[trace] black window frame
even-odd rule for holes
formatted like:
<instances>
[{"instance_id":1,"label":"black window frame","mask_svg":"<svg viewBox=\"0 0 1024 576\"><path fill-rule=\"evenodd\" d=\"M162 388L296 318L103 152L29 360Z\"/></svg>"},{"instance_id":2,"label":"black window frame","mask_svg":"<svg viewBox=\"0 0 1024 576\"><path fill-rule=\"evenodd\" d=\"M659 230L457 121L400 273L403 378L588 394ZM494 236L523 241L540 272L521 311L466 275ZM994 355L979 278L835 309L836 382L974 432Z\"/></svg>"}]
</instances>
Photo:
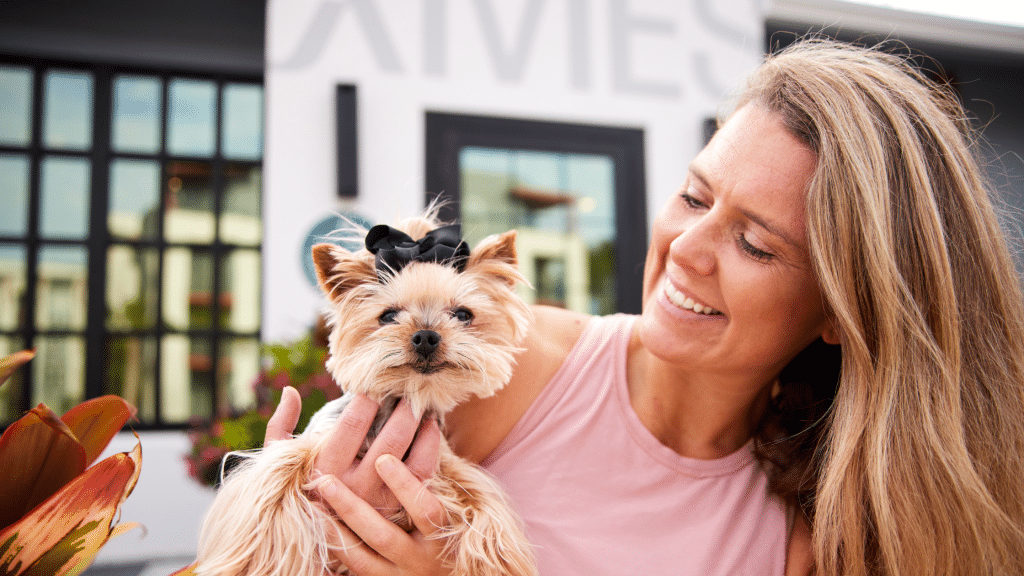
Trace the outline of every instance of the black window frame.
<instances>
[{"instance_id":1,"label":"black window frame","mask_svg":"<svg viewBox=\"0 0 1024 576\"><path fill-rule=\"evenodd\" d=\"M638 314L642 309L643 268L647 249L647 224L644 134L641 129L552 121L427 111L426 116L426 203L430 202L441 196L446 202L439 215L446 221L457 221L460 213L461 181L458 163L460 150L469 146L533 150L546 152L603 155L611 158L614 165L616 248L615 287L617 312Z\"/></svg>"},{"instance_id":2,"label":"black window frame","mask_svg":"<svg viewBox=\"0 0 1024 576\"><path fill-rule=\"evenodd\" d=\"M209 253L214 260L212 284L214 295L223 288L224 273L216 263L235 250L253 250L262 257L263 243L242 246L221 241L219 230L226 184L225 165L256 167L263 173L264 155L254 160L225 158L222 153L223 105L224 89L227 84L255 84L265 88L263 75L150 66L123 65L105 62L0 54L0 65L32 69L31 140L27 146L0 145L0 153L26 155L30 162L27 226L25 236L0 235L0 243L25 246L25 302L19 306L19 326L13 330L0 330L0 336L21 338L23 348L32 348L37 338L49 336L85 336L84 400L108 394L106 378L108 343L115 337L150 336L157 342L154 381L155 420L132 422L134 430L175 430L190 427L190 422L165 422L161 420L161 366L163 337L169 334L208 337L213 375L210 413L215 417L223 413L222 384L217 382L221 343L236 338L261 339L262 317L255 331L241 332L226 330L216 319L222 318L220 297L211 297L210 311L213 321L210 328L169 329L163 321L163 292L164 256L168 248L183 247ZM160 215L166 212L168 164L175 161L209 163L211 170L215 229L212 243L169 242L164 238L163 218L159 218L157 239L113 239L108 228L110 167L115 159L156 161L160 166ZM111 330L107 325L107 260L110 247L118 245L159 250L157 316L152 328L137 330ZM36 324L36 288L38 280L38 253L42 246L84 246L87 252L87 285L85 330L39 329ZM42 160L48 156L86 158L90 163L88 234L85 240L42 238L39 231L41 191L40 182ZM46 72L50 70L91 73L93 79L92 138L89 150L51 149L42 144ZM161 80L160 144L158 153L114 152L111 140L114 79L121 75L155 77ZM167 125L170 80L198 80L216 83L217 91L214 124L214 154L200 157L169 154L167 150ZM33 378L37 360L20 367L17 413L31 409ZM263 205L262 185L258 204ZM0 422L1 429L12 422ZM262 289L258 306L262 309Z\"/></svg>"}]
</instances>

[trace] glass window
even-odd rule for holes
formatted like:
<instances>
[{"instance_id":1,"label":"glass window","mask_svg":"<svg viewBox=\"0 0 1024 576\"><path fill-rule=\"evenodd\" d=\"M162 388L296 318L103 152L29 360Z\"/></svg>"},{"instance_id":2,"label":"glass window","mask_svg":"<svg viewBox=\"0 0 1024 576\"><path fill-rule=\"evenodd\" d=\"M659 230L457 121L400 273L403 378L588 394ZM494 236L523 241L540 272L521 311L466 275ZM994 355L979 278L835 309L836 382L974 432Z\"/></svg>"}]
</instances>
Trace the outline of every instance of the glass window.
<instances>
[{"instance_id":1,"label":"glass window","mask_svg":"<svg viewBox=\"0 0 1024 576\"><path fill-rule=\"evenodd\" d=\"M223 98L223 120L221 145L223 154L226 158L252 160L262 157L263 141L263 90L261 86L249 84L229 84L224 87Z\"/></svg>"},{"instance_id":2,"label":"glass window","mask_svg":"<svg viewBox=\"0 0 1024 576\"><path fill-rule=\"evenodd\" d=\"M50 71L45 76L45 99L43 133L43 142L46 147L74 150L85 150L91 147L92 141L93 77L90 73L69 71Z\"/></svg>"},{"instance_id":3,"label":"glass window","mask_svg":"<svg viewBox=\"0 0 1024 576\"><path fill-rule=\"evenodd\" d=\"M62 414L85 399L84 375L85 347L84 337L76 336L43 336L35 339L36 357L32 360L33 368L33 404L44 403L58 414Z\"/></svg>"},{"instance_id":4,"label":"glass window","mask_svg":"<svg viewBox=\"0 0 1024 576\"><path fill-rule=\"evenodd\" d=\"M209 418L213 413L213 368L212 349L208 338L191 338L185 335L166 335L162 340L160 376L160 417L164 422L173 423L184 422L192 418Z\"/></svg>"},{"instance_id":5,"label":"glass window","mask_svg":"<svg viewBox=\"0 0 1024 576\"><path fill-rule=\"evenodd\" d=\"M31 142L32 96L33 72L31 68L0 66L0 144L15 146L28 146Z\"/></svg>"},{"instance_id":6,"label":"glass window","mask_svg":"<svg viewBox=\"0 0 1024 576\"><path fill-rule=\"evenodd\" d=\"M108 339L105 354L107 360L104 393L119 395L138 409L137 418L144 422L152 422L156 420L156 339L152 337L116 337Z\"/></svg>"},{"instance_id":7,"label":"glass window","mask_svg":"<svg viewBox=\"0 0 1024 576\"><path fill-rule=\"evenodd\" d=\"M222 281L224 286L222 293L222 306L226 308L226 323L225 328L231 331L244 333L257 331L260 324L260 283L261 263L259 251L238 249L228 254L221 262Z\"/></svg>"},{"instance_id":8,"label":"glass window","mask_svg":"<svg viewBox=\"0 0 1024 576\"><path fill-rule=\"evenodd\" d=\"M88 273L87 264L88 250L82 246L43 246L39 251L36 288L36 326L41 329L56 330L84 330L86 323Z\"/></svg>"},{"instance_id":9,"label":"glass window","mask_svg":"<svg viewBox=\"0 0 1024 576\"><path fill-rule=\"evenodd\" d=\"M113 149L118 152L158 153L161 145L161 125L162 83L157 77L121 76L114 79L113 111L111 136Z\"/></svg>"},{"instance_id":10,"label":"glass window","mask_svg":"<svg viewBox=\"0 0 1024 576\"><path fill-rule=\"evenodd\" d=\"M607 156L465 146L460 153L462 226L468 241L473 245L485 236L512 228L518 229L517 246L521 269L534 289L524 289L524 296L531 302L553 305L594 314L607 314L616 311L615 281L615 208L613 159Z\"/></svg>"},{"instance_id":11,"label":"glass window","mask_svg":"<svg viewBox=\"0 0 1024 576\"><path fill-rule=\"evenodd\" d=\"M225 169L226 179L224 193L222 197L222 214L220 222L219 232L222 242L241 245L252 246L260 244L262 237L261 194L262 186L262 172L260 167L231 163Z\"/></svg>"},{"instance_id":12,"label":"glass window","mask_svg":"<svg viewBox=\"0 0 1024 576\"><path fill-rule=\"evenodd\" d=\"M108 222L109 233L113 238L124 239L155 239L158 235L158 221L161 181L160 164L154 160L132 160L118 159L111 162L109 184L110 188Z\"/></svg>"},{"instance_id":13,"label":"glass window","mask_svg":"<svg viewBox=\"0 0 1024 576\"><path fill-rule=\"evenodd\" d=\"M4 196L3 208L0 212L0 235L22 236L27 233L29 189L29 160L27 156L18 154L0 154L0 190Z\"/></svg>"},{"instance_id":14,"label":"glass window","mask_svg":"<svg viewBox=\"0 0 1024 576\"><path fill-rule=\"evenodd\" d=\"M217 95L217 88L215 82L183 79L173 79L169 86L168 133L167 152L173 155L200 157L213 155L215 151L215 124Z\"/></svg>"},{"instance_id":15,"label":"glass window","mask_svg":"<svg viewBox=\"0 0 1024 576\"><path fill-rule=\"evenodd\" d=\"M24 326L24 298L26 286L26 249L21 244L0 244L0 331L14 331Z\"/></svg>"},{"instance_id":16,"label":"glass window","mask_svg":"<svg viewBox=\"0 0 1024 576\"><path fill-rule=\"evenodd\" d=\"M166 199L164 218L164 236L170 242L211 243L215 238L214 195L211 165L203 162L175 161L167 164Z\"/></svg>"},{"instance_id":17,"label":"glass window","mask_svg":"<svg viewBox=\"0 0 1024 576\"><path fill-rule=\"evenodd\" d=\"M139 248L128 245L113 245L108 249L107 268L107 327L116 330L134 331L155 328L157 313L157 276L159 272L159 252L153 248Z\"/></svg>"},{"instance_id":18,"label":"glass window","mask_svg":"<svg viewBox=\"0 0 1024 576\"><path fill-rule=\"evenodd\" d=\"M78 158L51 156L43 159L41 170L41 210L39 227L41 235L47 238L62 239L85 239L89 232L89 219L91 175L90 164L88 160Z\"/></svg>"}]
</instances>

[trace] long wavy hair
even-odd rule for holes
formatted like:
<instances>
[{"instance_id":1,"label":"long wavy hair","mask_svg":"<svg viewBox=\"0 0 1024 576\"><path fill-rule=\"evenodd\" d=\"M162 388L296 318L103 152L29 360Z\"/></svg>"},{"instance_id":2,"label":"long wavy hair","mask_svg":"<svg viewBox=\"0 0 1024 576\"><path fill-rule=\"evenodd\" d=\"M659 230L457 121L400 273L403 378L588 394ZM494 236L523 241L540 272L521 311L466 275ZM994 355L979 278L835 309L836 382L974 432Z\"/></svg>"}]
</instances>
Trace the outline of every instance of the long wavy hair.
<instances>
[{"instance_id":1,"label":"long wavy hair","mask_svg":"<svg viewBox=\"0 0 1024 576\"><path fill-rule=\"evenodd\" d=\"M789 130L817 154L817 167L808 188L807 207L808 246L827 310L840 334L840 347L814 343L780 374L780 387L757 433L759 455L771 463L771 487L802 509L811 522L816 573L826 575L1024 575L1024 301L1015 267L994 207L992 187L983 174L978 134L950 88L929 81L909 58L880 47L862 48L812 37L769 58L754 75L739 103L764 106L779 115Z\"/></svg>"}]
</instances>

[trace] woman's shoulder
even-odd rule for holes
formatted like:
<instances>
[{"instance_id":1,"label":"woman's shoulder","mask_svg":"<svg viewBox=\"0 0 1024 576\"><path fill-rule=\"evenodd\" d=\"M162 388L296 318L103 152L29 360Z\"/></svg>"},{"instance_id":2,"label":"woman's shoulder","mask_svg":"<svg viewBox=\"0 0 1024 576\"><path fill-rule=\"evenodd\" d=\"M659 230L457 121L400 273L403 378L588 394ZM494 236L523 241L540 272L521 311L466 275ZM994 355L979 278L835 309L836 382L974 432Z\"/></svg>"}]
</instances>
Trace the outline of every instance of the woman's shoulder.
<instances>
[{"instance_id":1,"label":"woman's shoulder","mask_svg":"<svg viewBox=\"0 0 1024 576\"><path fill-rule=\"evenodd\" d=\"M455 409L447 418L448 438L455 452L472 461L480 461L493 451L508 434L562 365L583 332L592 316L549 306L532 306L533 318L525 341L517 358L511 381L493 396L486 398L474 398Z\"/></svg>"}]
</instances>

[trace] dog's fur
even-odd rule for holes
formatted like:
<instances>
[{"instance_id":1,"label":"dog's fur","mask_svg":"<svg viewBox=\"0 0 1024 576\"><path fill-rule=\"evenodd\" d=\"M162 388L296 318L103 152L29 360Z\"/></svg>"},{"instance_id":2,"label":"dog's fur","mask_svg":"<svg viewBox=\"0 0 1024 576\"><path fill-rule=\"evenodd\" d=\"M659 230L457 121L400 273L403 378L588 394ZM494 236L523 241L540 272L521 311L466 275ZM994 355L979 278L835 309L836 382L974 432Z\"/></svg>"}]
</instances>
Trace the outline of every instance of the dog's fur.
<instances>
[{"instance_id":1,"label":"dog's fur","mask_svg":"<svg viewBox=\"0 0 1024 576\"><path fill-rule=\"evenodd\" d=\"M320 285L329 299L330 353L327 368L346 394L317 413L299 438L273 443L244 459L226 478L204 522L198 559L200 576L298 576L345 573L330 551L341 543L332 512L311 495L318 483L312 479L313 465L333 423L354 393L365 394L383 406L364 445L364 452L401 396L408 400L414 413L439 418L470 396L490 397L510 380L515 351L524 338L530 319L529 309L514 293L515 284L524 281L516 266L513 232L486 238L471 253L463 272L442 263L414 262L379 279L372 254L364 249L354 252L326 243L314 247L313 253ZM435 536L445 539L445 556L459 576L523 576L536 574L532 554L517 516L511 510L495 482L479 468L457 456L442 442L437 471L426 486L448 511L449 523ZM432 329L442 340L426 360L411 344L413 333ZM416 240L438 225L431 213L396 226ZM412 527L403 510L391 519L408 531ZM466 309L473 316L466 322Z\"/></svg>"}]
</instances>

